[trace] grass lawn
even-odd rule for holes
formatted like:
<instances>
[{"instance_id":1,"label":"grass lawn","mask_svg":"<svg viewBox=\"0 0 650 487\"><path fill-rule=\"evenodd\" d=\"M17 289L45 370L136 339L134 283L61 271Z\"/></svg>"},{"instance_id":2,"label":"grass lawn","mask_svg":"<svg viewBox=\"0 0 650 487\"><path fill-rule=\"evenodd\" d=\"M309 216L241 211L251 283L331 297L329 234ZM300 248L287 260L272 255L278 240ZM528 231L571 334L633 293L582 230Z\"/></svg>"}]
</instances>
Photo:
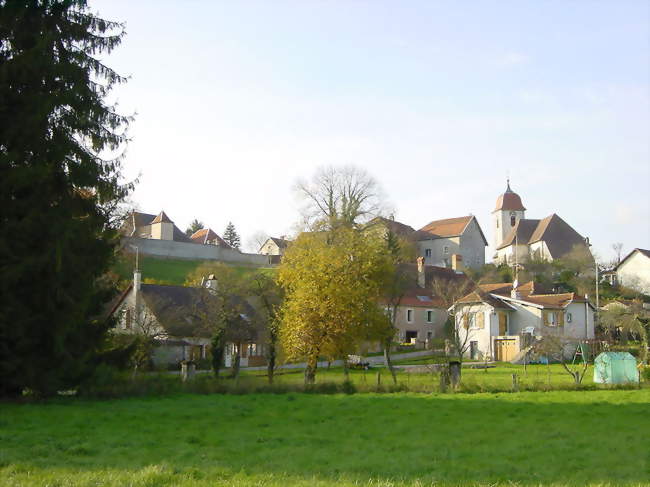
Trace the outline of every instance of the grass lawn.
<instances>
[{"instance_id":1,"label":"grass lawn","mask_svg":"<svg viewBox=\"0 0 650 487\"><path fill-rule=\"evenodd\" d=\"M648 446L650 389L500 394L379 394L327 395L308 394L180 395L158 398L93 401L70 398L41 403L21 404L0 403L0 486L68 485L73 486L165 486L252 485L285 486L363 485L382 486L405 485L648 485L650 474L650 450Z\"/></svg>"},{"instance_id":2,"label":"grass lawn","mask_svg":"<svg viewBox=\"0 0 650 487\"><path fill-rule=\"evenodd\" d=\"M510 391L512 387L512 374L517 374L520 387L524 389L527 387L537 389L563 387L568 387L573 384L573 380L559 364L543 365L528 365L525 370L523 365L515 365L507 363L497 363L495 368L481 369L474 369L463 367L462 372L462 380L463 386L467 391L478 392L483 391L487 392L496 390L503 391ZM425 392L437 391L439 383L439 376L434 374L406 369L397 369L398 384L407 385L410 391ZM367 371L359 370L350 370L350 381L364 390L375 385L378 371L381 375L381 384L386 385L392 384L392 380L387 369L380 367L374 367ZM295 384L302 383L304 379L302 369L285 369L277 372L276 383L283 384ZM342 367L333 367L329 370L322 368L318 370L316 378L317 383L332 382L343 382L344 378ZM265 378L265 371L247 371L243 370L241 381L263 382ZM583 380L583 385L593 385L593 368L591 364ZM416 359L412 359L407 362L417 365L423 365Z\"/></svg>"},{"instance_id":3,"label":"grass lawn","mask_svg":"<svg viewBox=\"0 0 650 487\"><path fill-rule=\"evenodd\" d=\"M144 280L152 279L162 284L183 285L188 277L196 268L205 263L214 263L217 261L193 260L163 258L141 255L139 264ZM124 281L131 281L133 277L134 259L133 255L129 254L125 254L115 264L114 269L117 275ZM254 266L238 265L232 265L233 269L241 275L262 269L266 272L273 272L273 268L262 268Z\"/></svg>"}]
</instances>

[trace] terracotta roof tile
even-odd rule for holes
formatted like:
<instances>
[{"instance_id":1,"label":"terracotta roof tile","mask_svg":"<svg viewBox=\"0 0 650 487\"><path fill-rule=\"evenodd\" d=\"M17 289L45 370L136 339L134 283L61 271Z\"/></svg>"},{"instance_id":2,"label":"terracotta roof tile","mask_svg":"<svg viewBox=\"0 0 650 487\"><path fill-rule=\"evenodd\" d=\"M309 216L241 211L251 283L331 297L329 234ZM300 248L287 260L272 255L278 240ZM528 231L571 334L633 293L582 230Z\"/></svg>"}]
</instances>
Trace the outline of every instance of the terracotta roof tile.
<instances>
[{"instance_id":1,"label":"terracotta roof tile","mask_svg":"<svg viewBox=\"0 0 650 487\"><path fill-rule=\"evenodd\" d=\"M165 223L173 223L165 213L166 212L162 211L150 222L150 224Z\"/></svg>"},{"instance_id":2,"label":"terracotta roof tile","mask_svg":"<svg viewBox=\"0 0 650 487\"><path fill-rule=\"evenodd\" d=\"M207 228L196 231L190 238L193 243L202 244L211 244L211 242L216 241L218 246L226 248L233 248L215 232L211 229Z\"/></svg>"},{"instance_id":3,"label":"terracotta roof tile","mask_svg":"<svg viewBox=\"0 0 650 487\"><path fill-rule=\"evenodd\" d=\"M471 216L467 216L433 221L421 228L417 233L426 238L439 238L452 237L461 235L470 222L475 217Z\"/></svg>"}]
</instances>

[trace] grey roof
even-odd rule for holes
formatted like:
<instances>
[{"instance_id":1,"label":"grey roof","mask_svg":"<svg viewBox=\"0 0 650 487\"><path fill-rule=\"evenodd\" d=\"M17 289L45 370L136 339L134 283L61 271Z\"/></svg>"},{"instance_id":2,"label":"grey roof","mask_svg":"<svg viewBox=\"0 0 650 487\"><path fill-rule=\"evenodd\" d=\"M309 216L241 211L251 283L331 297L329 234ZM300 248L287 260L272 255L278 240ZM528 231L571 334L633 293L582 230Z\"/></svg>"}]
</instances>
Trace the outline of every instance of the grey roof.
<instances>
[{"instance_id":1,"label":"grey roof","mask_svg":"<svg viewBox=\"0 0 650 487\"><path fill-rule=\"evenodd\" d=\"M147 306L155 316L158 322L170 336L179 337L201 337L208 338L213 335L208 325L203 318L211 303L218 306L218 301L209 290L202 288L166 285L148 284L141 284L142 297ZM255 312L251 305L242 298L237 296L230 296L228 304L250 319L255 318Z\"/></svg>"},{"instance_id":2,"label":"grey roof","mask_svg":"<svg viewBox=\"0 0 650 487\"><path fill-rule=\"evenodd\" d=\"M497 248L500 249L515 244L515 239L519 245L524 245L528 244L538 225L541 220L535 219L520 219L506 236L502 244Z\"/></svg>"},{"instance_id":3,"label":"grey roof","mask_svg":"<svg viewBox=\"0 0 650 487\"><path fill-rule=\"evenodd\" d=\"M544 241L552 257L555 259L559 258L571 252L576 245L587 248L584 238L579 234L568 224L556 214L553 214L541 220L529 219L520 219L515 226L506 237L498 249L504 248L514 244L516 238L519 245L528 245L540 241Z\"/></svg>"}]
</instances>

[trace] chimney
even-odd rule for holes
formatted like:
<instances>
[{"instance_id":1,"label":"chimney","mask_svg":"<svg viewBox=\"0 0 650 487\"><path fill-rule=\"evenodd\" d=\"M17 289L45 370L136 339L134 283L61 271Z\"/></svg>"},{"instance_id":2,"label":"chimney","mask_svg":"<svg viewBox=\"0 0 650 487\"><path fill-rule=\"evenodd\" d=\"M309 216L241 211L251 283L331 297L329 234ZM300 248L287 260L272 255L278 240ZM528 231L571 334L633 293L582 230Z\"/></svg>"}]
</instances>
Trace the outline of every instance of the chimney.
<instances>
[{"instance_id":1,"label":"chimney","mask_svg":"<svg viewBox=\"0 0 650 487\"><path fill-rule=\"evenodd\" d=\"M418 286L421 288L425 288L425 273L424 266L425 258L421 256L416 259L417 265L417 270L418 274L417 279Z\"/></svg>"},{"instance_id":2,"label":"chimney","mask_svg":"<svg viewBox=\"0 0 650 487\"><path fill-rule=\"evenodd\" d=\"M135 268L133 278L133 303L135 314L135 316L139 316L141 287L142 278L141 271Z\"/></svg>"},{"instance_id":3,"label":"chimney","mask_svg":"<svg viewBox=\"0 0 650 487\"><path fill-rule=\"evenodd\" d=\"M520 299L522 298L522 294L518 290L518 288L519 284L517 278L513 283L513 287L510 294L511 294L511 298L516 299Z\"/></svg>"},{"instance_id":4,"label":"chimney","mask_svg":"<svg viewBox=\"0 0 650 487\"><path fill-rule=\"evenodd\" d=\"M141 289L141 282L142 280L141 271L137 269L135 271L134 269L133 283L133 287L135 292L139 292Z\"/></svg>"},{"instance_id":5,"label":"chimney","mask_svg":"<svg viewBox=\"0 0 650 487\"><path fill-rule=\"evenodd\" d=\"M210 274L205 281L205 288L215 291L217 290L218 283L216 278L214 274Z\"/></svg>"},{"instance_id":6,"label":"chimney","mask_svg":"<svg viewBox=\"0 0 650 487\"><path fill-rule=\"evenodd\" d=\"M452 269L458 272L462 272L464 271L464 267L462 259L462 255L458 254L452 254L451 259L451 265Z\"/></svg>"}]
</instances>

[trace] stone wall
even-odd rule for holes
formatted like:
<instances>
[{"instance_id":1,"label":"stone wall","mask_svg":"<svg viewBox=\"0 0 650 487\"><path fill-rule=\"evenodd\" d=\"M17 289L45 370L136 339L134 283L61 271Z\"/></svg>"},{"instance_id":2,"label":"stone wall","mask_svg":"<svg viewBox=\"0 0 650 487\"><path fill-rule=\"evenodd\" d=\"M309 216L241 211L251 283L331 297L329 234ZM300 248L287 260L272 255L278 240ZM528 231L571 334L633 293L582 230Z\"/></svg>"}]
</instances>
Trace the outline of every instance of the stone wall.
<instances>
[{"instance_id":1,"label":"stone wall","mask_svg":"<svg viewBox=\"0 0 650 487\"><path fill-rule=\"evenodd\" d=\"M252 254L242 253L238 251L217 246L164 240L144 239L132 237L122 237L122 244L125 250L129 252L135 252L134 247L138 247L140 254L162 257L167 257L192 260L211 260L234 263L238 263L258 265L269 265L269 256L257 254Z\"/></svg>"}]
</instances>

